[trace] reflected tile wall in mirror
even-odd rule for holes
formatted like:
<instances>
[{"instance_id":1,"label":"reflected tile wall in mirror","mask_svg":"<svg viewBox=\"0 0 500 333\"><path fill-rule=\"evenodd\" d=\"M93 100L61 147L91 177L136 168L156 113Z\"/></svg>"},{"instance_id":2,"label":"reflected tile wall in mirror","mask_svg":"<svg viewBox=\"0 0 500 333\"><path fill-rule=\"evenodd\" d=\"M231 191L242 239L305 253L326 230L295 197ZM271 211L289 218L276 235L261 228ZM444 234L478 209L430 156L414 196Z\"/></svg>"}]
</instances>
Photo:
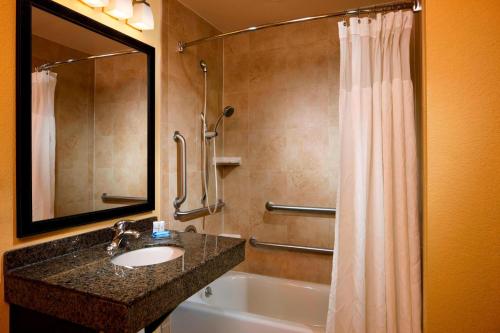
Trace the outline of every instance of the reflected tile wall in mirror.
<instances>
[{"instance_id":1,"label":"reflected tile wall in mirror","mask_svg":"<svg viewBox=\"0 0 500 333\"><path fill-rule=\"evenodd\" d=\"M143 201L104 200L101 195L142 198L147 199L147 56L143 52L61 64L44 70L42 65L99 55L132 51L129 47L33 7L32 14L32 159L33 205L32 216L35 221L67 216L139 203ZM55 85L51 93L50 83ZM47 83L47 76L52 82Z\"/></svg>"}]
</instances>

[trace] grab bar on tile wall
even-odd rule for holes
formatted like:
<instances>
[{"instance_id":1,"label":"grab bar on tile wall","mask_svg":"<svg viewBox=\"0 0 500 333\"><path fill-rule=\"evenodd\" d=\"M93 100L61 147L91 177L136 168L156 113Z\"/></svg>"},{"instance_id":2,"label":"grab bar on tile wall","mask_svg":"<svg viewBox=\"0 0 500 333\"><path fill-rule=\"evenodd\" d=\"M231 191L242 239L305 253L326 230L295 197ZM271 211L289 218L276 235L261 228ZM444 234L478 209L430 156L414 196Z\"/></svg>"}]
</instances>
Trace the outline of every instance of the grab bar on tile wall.
<instances>
[{"instance_id":1,"label":"grab bar on tile wall","mask_svg":"<svg viewBox=\"0 0 500 333\"><path fill-rule=\"evenodd\" d=\"M185 201L187 196L187 165L186 142L185 137L176 130L173 137L177 144L177 195L173 203L175 210L174 215L174 219L183 222L209 215L211 211L220 212L225 203L221 200L214 204L209 207L203 207L187 211L181 211L180 208Z\"/></svg>"},{"instance_id":2,"label":"grab bar on tile wall","mask_svg":"<svg viewBox=\"0 0 500 333\"><path fill-rule=\"evenodd\" d=\"M186 141L182 134L176 130L173 137L177 144L177 195L173 203L175 210L179 209L182 204L186 200L187 192L187 173L186 150Z\"/></svg>"},{"instance_id":3,"label":"grab bar on tile wall","mask_svg":"<svg viewBox=\"0 0 500 333\"><path fill-rule=\"evenodd\" d=\"M264 242L258 241L253 235L249 239L249 243L254 247L259 247L275 249L279 249L311 253L321 254L332 255L334 251L333 249L313 247L306 246L302 246L287 244Z\"/></svg>"},{"instance_id":4,"label":"grab bar on tile wall","mask_svg":"<svg viewBox=\"0 0 500 333\"><path fill-rule=\"evenodd\" d=\"M215 204L210 206L210 211L209 211L208 207L204 207L188 211L181 211L177 209L174 213L174 219L183 222L191 220L197 218L205 216L210 215L210 212L215 210L216 208L215 212L220 212L220 211L225 205L226 204L222 201L220 199L216 206Z\"/></svg>"},{"instance_id":5,"label":"grab bar on tile wall","mask_svg":"<svg viewBox=\"0 0 500 333\"><path fill-rule=\"evenodd\" d=\"M269 201L265 204L265 208L269 211L285 211L298 213L302 213L314 215L335 216L336 212L335 208L311 207L306 206L302 206L280 205Z\"/></svg>"},{"instance_id":6,"label":"grab bar on tile wall","mask_svg":"<svg viewBox=\"0 0 500 333\"><path fill-rule=\"evenodd\" d=\"M104 192L101 196L101 200L104 202L146 202L148 198L144 197L126 196L118 196L110 195Z\"/></svg>"}]
</instances>

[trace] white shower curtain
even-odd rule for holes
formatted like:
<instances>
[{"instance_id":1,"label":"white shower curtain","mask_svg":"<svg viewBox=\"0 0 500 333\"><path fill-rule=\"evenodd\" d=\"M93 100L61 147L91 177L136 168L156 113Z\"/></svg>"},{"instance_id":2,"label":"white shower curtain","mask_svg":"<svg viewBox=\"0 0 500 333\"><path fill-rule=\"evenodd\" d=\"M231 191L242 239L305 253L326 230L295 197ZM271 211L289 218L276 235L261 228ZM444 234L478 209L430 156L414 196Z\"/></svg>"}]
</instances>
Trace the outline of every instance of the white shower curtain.
<instances>
[{"instance_id":1,"label":"white shower curtain","mask_svg":"<svg viewBox=\"0 0 500 333\"><path fill-rule=\"evenodd\" d=\"M56 142L54 104L55 89L57 80L56 74L48 71L32 72L32 217L33 221L48 219L54 217L55 187L55 146Z\"/></svg>"},{"instance_id":2,"label":"white shower curtain","mask_svg":"<svg viewBox=\"0 0 500 333\"><path fill-rule=\"evenodd\" d=\"M413 87L410 75L410 43L413 15L411 11L389 13L372 18L351 18L349 28L340 21L339 28L341 60L339 108L340 116L340 174L338 194L334 262L327 328L327 333L410 333L421 332L421 288L419 222L418 212L416 142Z\"/></svg>"}]
</instances>

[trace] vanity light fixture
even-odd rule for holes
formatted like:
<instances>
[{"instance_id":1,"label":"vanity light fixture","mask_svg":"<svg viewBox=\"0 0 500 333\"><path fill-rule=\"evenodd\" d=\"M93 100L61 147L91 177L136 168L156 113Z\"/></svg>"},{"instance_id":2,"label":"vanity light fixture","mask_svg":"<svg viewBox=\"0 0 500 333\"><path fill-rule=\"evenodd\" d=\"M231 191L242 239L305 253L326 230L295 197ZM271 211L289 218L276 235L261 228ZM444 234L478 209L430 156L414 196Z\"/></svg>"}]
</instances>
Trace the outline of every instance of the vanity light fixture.
<instances>
[{"instance_id":1,"label":"vanity light fixture","mask_svg":"<svg viewBox=\"0 0 500 333\"><path fill-rule=\"evenodd\" d=\"M109 15L118 19L122 19L122 20L131 18L133 15L133 8L132 1L130 0L109 0L109 4L104 9L105 13Z\"/></svg>"},{"instance_id":2,"label":"vanity light fixture","mask_svg":"<svg viewBox=\"0 0 500 333\"><path fill-rule=\"evenodd\" d=\"M81 0L82 2L91 7L96 8L101 8L106 6L109 4L109 0Z\"/></svg>"},{"instance_id":3,"label":"vanity light fixture","mask_svg":"<svg viewBox=\"0 0 500 333\"><path fill-rule=\"evenodd\" d=\"M149 3L145 0L133 0L133 16L126 22L133 27L139 30L154 30L154 22L153 13Z\"/></svg>"}]
</instances>

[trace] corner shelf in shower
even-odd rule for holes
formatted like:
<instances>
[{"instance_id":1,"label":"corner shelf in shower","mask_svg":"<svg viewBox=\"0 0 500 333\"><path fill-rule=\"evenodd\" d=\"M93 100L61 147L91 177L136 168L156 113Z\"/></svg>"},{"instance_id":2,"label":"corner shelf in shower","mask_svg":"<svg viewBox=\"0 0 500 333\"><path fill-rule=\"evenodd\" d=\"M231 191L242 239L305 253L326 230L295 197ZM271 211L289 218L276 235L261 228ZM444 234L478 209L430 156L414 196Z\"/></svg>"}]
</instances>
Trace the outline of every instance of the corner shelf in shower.
<instances>
[{"instance_id":1,"label":"corner shelf in shower","mask_svg":"<svg viewBox=\"0 0 500 333\"><path fill-rule=\"evenodd\" d=\"M241 165L241 157L216 157L215 160L215 164L218 166L237 166Z\"/></svg>"}]
</instances>

